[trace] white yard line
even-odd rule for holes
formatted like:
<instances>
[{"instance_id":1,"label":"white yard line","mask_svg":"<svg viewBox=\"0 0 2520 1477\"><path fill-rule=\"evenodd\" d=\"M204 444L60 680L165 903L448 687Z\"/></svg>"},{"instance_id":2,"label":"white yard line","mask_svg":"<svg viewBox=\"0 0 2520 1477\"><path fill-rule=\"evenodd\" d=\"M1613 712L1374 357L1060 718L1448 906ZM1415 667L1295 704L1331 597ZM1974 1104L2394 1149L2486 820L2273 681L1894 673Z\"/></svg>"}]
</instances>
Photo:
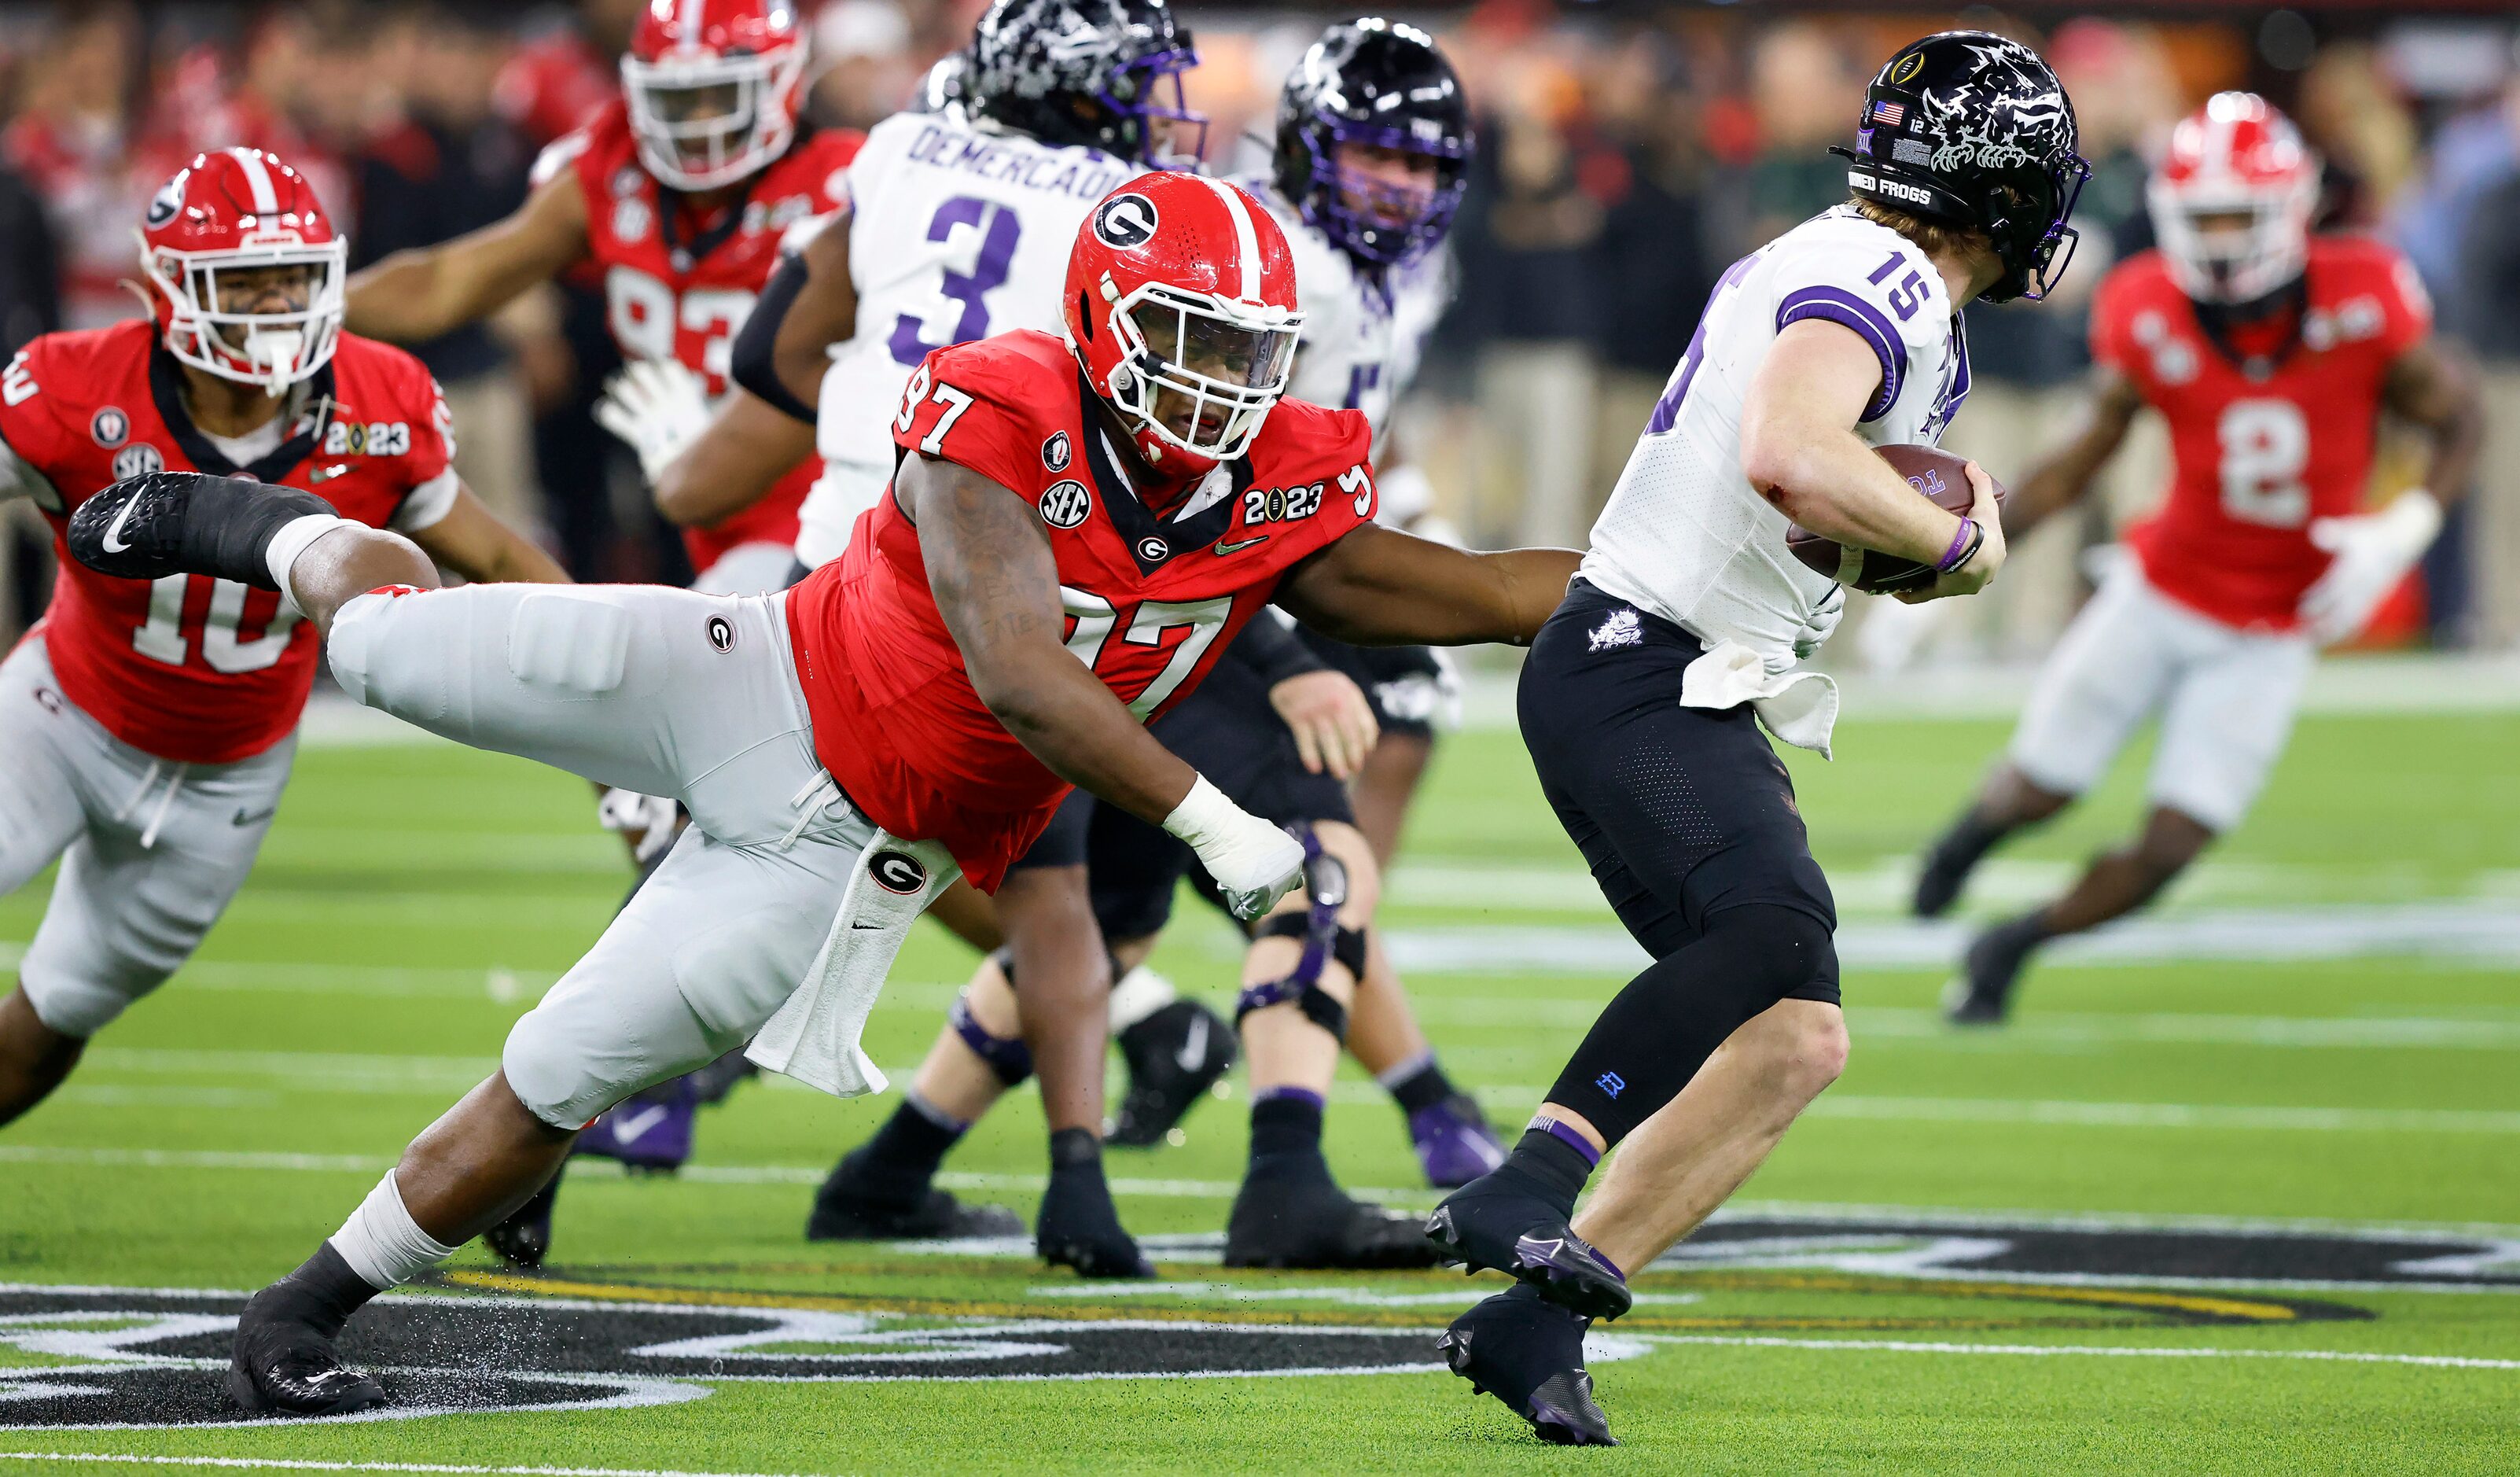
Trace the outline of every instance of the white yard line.
<instances>
[{"instance_id":1,"label":"white yard line","mask_svg":"<svg viewBox=\"0 0 2520 1477\"><path fill-rule=\"evenodd\" d=\"M2323 1362L2489 1370L2520 1370L2520 1360L2333 1350L2281 1350L2068 1345L2000 1345L1946 1342L1806 1339L1766 1336L1639 1334L1624 1335L1662 1344L1753 1348L1804 1349L1836 1352L1877 1352L2033 1358L2059 1357L2264 1360Z\"/></svg>"},{"instance_id":2,"label":"white yard line","mask_svg":"<svg viewBox=\"0 0 2520 1477\"><path fill-rule=\"evenodd\" d=\"M200 1467L228 1469L452 1474L496 1474L500 1477L791 1477L786 1474L681 1471L672 1469L570 1467L519 1465L504 1466L369 1461L333 1461L299 1458L265 1458L196 1455L156 1455L99 1453L0 1451L0 1460L84 1462L149 1466Z\"/></svg>"}]
</instances>

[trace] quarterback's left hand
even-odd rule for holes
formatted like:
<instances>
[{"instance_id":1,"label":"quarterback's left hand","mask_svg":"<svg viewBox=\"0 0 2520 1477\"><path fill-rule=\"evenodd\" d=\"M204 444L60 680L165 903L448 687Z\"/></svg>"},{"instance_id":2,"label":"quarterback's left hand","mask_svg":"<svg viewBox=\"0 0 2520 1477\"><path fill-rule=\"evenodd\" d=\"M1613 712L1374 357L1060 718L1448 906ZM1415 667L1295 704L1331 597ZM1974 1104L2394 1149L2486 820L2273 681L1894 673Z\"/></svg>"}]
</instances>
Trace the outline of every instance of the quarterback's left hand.
<instances>
[{"instance_id":1,"label":"quarterback's left hand","mask_svg":"<svg viewBox=\"0 0 2520 1477\"><path fill-rule=\"evenodd\" d=\"M632 360L608 381L604 394L593 410L597 421L634 449L647 482L655 485L664 469L706 431L711 417L704 383L697 373L675 359Z\"/></svg>"},{"instance_id":2,"label":"quarterback's left hand","mask_svg":"<svg viewBox=\"0 0 2520 1477\"><path fill-rule=\"evenodd\" d=\"M2325 572L2307 589L2297 609L2307 630L2321 646L2343 641L2356 634L2426 551L2441 531L2443 506L2431 493L2418 487L2402 494L2379 513L2315 520L2307 531L2313 545L2334 556Z\"/></svg>"},{"instance_id":3,"label":"quarterback's left hand","mask_svg":"<svg viewBox=\"0 0 2520 1477\"><path fill-rule=\"evenodd\" d=\"M1302 673L1278 681L1270 690L1270 703L1295 736L1300 757L1309 772L1325 772L1341 781L1354 777L1378 740L1378 724L1372 706L1361 688L1344 673L1327 669Z\"/></svg>"}]
</instances>

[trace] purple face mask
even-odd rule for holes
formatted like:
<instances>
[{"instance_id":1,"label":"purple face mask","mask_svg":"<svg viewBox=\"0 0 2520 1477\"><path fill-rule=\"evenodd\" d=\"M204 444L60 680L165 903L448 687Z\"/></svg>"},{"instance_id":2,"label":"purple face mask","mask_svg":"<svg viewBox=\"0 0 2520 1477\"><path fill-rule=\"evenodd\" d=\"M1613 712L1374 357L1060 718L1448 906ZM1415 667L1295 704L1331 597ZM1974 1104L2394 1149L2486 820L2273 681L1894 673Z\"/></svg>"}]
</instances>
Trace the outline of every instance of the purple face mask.
<instances>
[{"instance_id":1,"label":"purple face mask","mask_svg":"<svg viewBox=\"0 0 2520 1477\"><path fill-rule=\"evenodd\" d=\"M1448 232L1464 187L1462 162L1467 151L1456 140L1431 145L1400 129L1361 126L1336 119L1322 119L1328 145L1310 127L1302 135L1310 164L1311 186L1298 206L1303 217L1358 260L1388 266L1412 261L1440 243ZM1407 151L1439 160L1436 182L1430 190L1397 186L1339 168L1335 155L1340 144L1354 144Z\"/></svg>"},{"instance_id":2,"label":"purple face mask","mask_svg":"<svg viewBox=\"0 0 2520 1477\"><path fill-rule=\"evenodd\" d=\"M1180 48L1140 57L1116 71L1098 96L1098 101L1116 115L1137 120L1141 162L1149 168L1194 170L1203 159L1209 118L1188 106L1184 75L1198 64L1195 50ZM1157 151L1154 124L1164 123L1167 147Z\"/></svg>"}]
</instances>

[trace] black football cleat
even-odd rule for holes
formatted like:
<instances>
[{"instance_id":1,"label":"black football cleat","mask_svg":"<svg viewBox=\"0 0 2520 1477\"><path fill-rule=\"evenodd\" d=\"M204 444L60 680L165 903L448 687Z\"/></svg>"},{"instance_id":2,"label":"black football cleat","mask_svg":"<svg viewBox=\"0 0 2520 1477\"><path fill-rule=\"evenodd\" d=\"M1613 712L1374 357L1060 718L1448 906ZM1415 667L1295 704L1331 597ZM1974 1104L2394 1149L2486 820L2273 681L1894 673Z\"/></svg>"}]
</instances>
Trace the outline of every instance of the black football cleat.
<instances>
[{"instance_id":1,"label":"black football cleat","mask_svg":"<svg viewBox=\"0 0 2520 1477\"><path fill-rule=\"evenodd\" d=\"M1469 1381L1474 1394L1491 1394L1527 1422L1542 1441L1557 1445L1618 1445L1593 1396L1592 1376L1584 1366L1582 1344L1589 1320L1543 1299L1529 1283L1482 1301L1453 1322L1437 1343L1450 1371Z\"/></svg>"},{"instance_id":2,"label":"black football cleat","mask_svg":"<svg viewBox=\"0 0 2520 1477\"><path fill-rule=\"evenodd\" d=\"M1437 1265L1435 1251L1425 1240L1416 1218L1349 1197L1331 1180L1245 1179L1230 1215L1222 1263L1235 1268L1383 1270L1424 1269Z\"/></svg>"},{"instance_id":3,"label":"black football cleat","mask_svg":"<svg viewBox=\"0 0 2520 1477\"><path fill-rule=\"evenodd\" d=\"M863 1147L845 1157L818 1190L806 1230L808 1240L921 1240L1020 1235L1025 1229L1019 1217L1002 1206L982 1204L965 1205L948 1192L924 1185L907 1192L888 1191L866 1173L868 1150Z\"/></svg>"},{"instance_id":4,"label":"black football cleat","mask_svg":"<svg viewBox=\"0 0 2520 1477\"><path fill-rule=\"evenodd\" d=\"M338 1325L306 1308L304 1293L286 1278L249 1299L239 1320L224 1391L235 1405L249 1412L309 1416L346 1414L385 1405L389 1397L374 1377L345 1368L335 1352L333 1337Z\"/></svg>"},{"instance_id":5,"label":"black football cleat","mask_svg":"<svg viewBox=\"0 0 2520 1477\"><path fill-rule=\"evenodd\" d=\"M1917 917L1930 918L1942 916L1958 900L1978 857L1972 854L1963 854L1954 844L1954 838L1947 837L1928 852L1919 870L1912 902L1912 913Z\"/></svg>"},{"instance_id":6,"label":"black football cleat","mask_svg":"<svg viewBox=\"0 0 2520 1477\"><path fill-rule=\"evenodd\" d=\"M1053 1169L1036 1221L1036 1249L1046 1263L1071 1268L1086 1278L1146 1278L1155 1275L1155 1269L1120 1222L1098 1159L1090 1163Z\"/></svg>"},{"instance_id":7,"label":"black football cleat","mask_svg":"<svg viewBox=\"0 0 2520 1477\"><path fill-rule=\"evenodd\" d=\"M1508 1167L1473 1181L1442 1201L1424 1223L1423 1233L1446 1264L1504 1271L1532 1286L1547 1300L1587 1317L1614 1318L1627 1312L1634 1302L1621 1269L1572 1230L1567 1218Z\"/></svg>"},{"instance_id":8,"label":"black football cleat","mask_svg":"<svg viewBox=\"0 0 2520 1477\"><path fill-rule=\"evenodd\" d=\"M513 1269L530 1270L541 1268L551 1246L556 1198L566 1167L564 1163L536 1194L501 1223L482 1234L481 1242Z\"/></svg>"},{"instance_id":9,"label":"black football cleat","mask_svg":"<svg viewBox=\"0 0 2520 1477\"><path fill-rule=\"evenodd\" d=\"M1961 974L1951 982L1944 1000L1946 1020L1954 1026L2001 1026L2006 1019L2011 998L2028 958L2046 939L2036 911L1998 926L1980 935L1964 953Z\"/></svg>"},{"instance_id":10,"label":"black football cleat","mask_svg":"<svg viewBox=\"0 0 2520 1477\"><path fill-rule=\"evenodd\" d=\"M1108 1145L1148 1148L1160 1142L1237 1060L1238 1044L1233 1026L1202 1003L1178 998L1119 1033L1117 1039L1129 1071L1129 1085L1104 1139Z\"/></svg>"},{"instance_id":11,"label":"black football cleat","mask_svg":"<svg viewBox=\"0 0 2520 1477\"><path fill-rule=\"evenodd\" d=\"M149 580L179 573L208 575L266 590L277 590L265 554L278 530L301 516L335 514L332 504L309 492L245 479L220 478L201 473L162 471L119 481L89 496L71 515L66 544L78 562L104 575Z\"/></svg>"}]
</instances>

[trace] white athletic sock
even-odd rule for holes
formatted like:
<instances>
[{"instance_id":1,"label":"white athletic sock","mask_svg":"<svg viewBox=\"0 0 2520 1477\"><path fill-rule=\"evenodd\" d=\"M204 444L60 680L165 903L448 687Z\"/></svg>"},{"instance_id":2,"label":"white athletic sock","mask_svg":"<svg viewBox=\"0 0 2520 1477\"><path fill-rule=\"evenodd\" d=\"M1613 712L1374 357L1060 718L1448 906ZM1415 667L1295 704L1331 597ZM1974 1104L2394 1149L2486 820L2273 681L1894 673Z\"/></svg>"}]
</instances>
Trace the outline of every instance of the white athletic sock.
<instances>
[{"instance_id":1,"label":"white athletic sock","mask_svg":"<svg viewBox=\"0 0 2520 1477\"><path fill-rule=\"evenodd\" d=\"M1128 971L1113 987L1108 1001L1109 1030L1116 1033L1142 1021L1177 998L1177 991L1168 980L1143 964Z\"/></svg>"},{"instance_id":2,"label":"white athletic sock","mask_svg":"<svg viewBox=\"0 0 2520 1477\"><path fill-rule=\"evenodd\" d=\"M401 1196L390 1170L329 1240L346 1264L363 1279L381 1291L396 1287L453 1255L457 1248L435 1241L416 1224Z\"/></svg>"},{"instance_id":3,"label":"white athletic sock","mask_svg":"<svg viewBox=\"0 0 2520 1477\"><path fill-rule=\"evenodd\" d=\"M289 573L296 559L316 540L338 528L358 526L353 521L329 514L308 514L282 525L266 548L267 566L286 602L302 617L305 613L296 601Z\"/></svg>"}]
</instances>

